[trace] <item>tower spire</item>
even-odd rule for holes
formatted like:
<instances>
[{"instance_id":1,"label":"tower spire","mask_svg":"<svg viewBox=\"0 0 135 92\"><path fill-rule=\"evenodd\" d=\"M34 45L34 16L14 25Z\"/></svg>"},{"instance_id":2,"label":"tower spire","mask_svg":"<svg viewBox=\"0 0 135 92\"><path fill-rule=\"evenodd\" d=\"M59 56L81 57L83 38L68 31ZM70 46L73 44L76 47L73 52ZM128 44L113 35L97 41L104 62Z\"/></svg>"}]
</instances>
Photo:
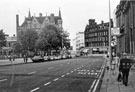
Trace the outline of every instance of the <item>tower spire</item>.
<instances>
[{"instance_id":1,"label":"tower spire","mask_svg":"<svg viewBox=\"0 0 135 92\"><path fill-rule=\"evenodd\" d=\"M29 11L28 18L30 18L31 17L30 8Z\"/></svg>"},{"instance_id":2,"label":"tower spire","mask_svg":"<svg viewBox=\"0 0 135 92\"><path fill-rule=\"evenodd\" d=\"M59 7L59 16L61 19L61 11Z\"/></svg>"}]
</instances>

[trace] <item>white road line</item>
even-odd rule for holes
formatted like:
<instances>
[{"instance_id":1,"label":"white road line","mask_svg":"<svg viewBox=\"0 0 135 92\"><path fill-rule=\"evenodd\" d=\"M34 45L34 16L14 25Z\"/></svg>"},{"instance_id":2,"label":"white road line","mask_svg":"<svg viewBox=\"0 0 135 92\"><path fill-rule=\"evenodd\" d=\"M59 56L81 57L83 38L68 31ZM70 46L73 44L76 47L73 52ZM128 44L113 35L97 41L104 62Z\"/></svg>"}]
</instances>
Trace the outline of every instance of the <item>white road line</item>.
<instances>
[{"instance_id":1,"label":"white road line","mask_svg":"<svg viewBox=\"0 0 135 92\"><path fill-rule=\"evenodd\" d=\"M73 73L73 71L70 72Z\"/></svg>"},{"instance_id":2,"label":"white road line","mask_svg":"<svg viewBox=\"0 0 135 92\"><path fill-rule=\"evenodd\" d=\"M66 75L69 75L71 73L66 73Z\"/></svg>"},{"instance_id":3,"label":"white road line","mask_svg":"<svg viewBox=\"0 0 135 92\"><path fill-rule=\"evenodd\" d=\"M65 75L60 76L63 77L65 77Z\"/></svg>"},{"instance_id":4,"label":"white road line","mask_svg":"<svg viewBox=\"0 0 135 92\"><path fill-rule=\"evenodd\" d=\"M56 81L60 79L58 78L57 78L52 81Z\"/></svg>"},{"instance_id":5,"label":"white road line","mask_svg":"<svg viewBox=\"0 0 135 92\"><path fill-rule=\"evenodd\" d=\"M29 92L33 92L41 88L38 87L34 89Z\"/></svg>"},{"instance_id":6,"label":"white road line","mask_svg":"<svg viewBox=\"0 0 135 92\"><path fill-rule=\"evenodd\" d=\"M49 83L44 84L44 86L51 84L51 82L47 82Z\"/></svg>"},{"instance_id":7,"label":"white road line","mask_svg":"<svg viewBox=\"0 0 135 92\"><path fill-rule=\"evenodd\" d=\"M51 69L55 67L50 67L47 69Z\"/></svg>"},{"instance_id":8,"label":"white road line","mask_svg":"<svg viewBox=\"0 0 135 92\"><path fill-rule=\"evenodd\" d=\"M95 81L96 83L96 79L95 79L92 84L89 90L87 91L90 92L91 92L93 87L94 87Z\"/></svg>"},{"instance_id":9,"label":"white road line","mask_svg":"<svg viewBox=\"0 0 135 92\"><path fill-rule=\"evenodd\" d=\"M1 80L0 81L1 82L6 81L8 79L3 79Z\"/></svg>"},{"instance_id":10,"label":"white road line","mask_svg":"<svg viewBox=\"0 0 135 92\"><path fill-rule=\"evenodd\" d=\"M34 72L26 73L29 74L33 74L37 72L35 70Z\"/></svg>"}]
</instances>

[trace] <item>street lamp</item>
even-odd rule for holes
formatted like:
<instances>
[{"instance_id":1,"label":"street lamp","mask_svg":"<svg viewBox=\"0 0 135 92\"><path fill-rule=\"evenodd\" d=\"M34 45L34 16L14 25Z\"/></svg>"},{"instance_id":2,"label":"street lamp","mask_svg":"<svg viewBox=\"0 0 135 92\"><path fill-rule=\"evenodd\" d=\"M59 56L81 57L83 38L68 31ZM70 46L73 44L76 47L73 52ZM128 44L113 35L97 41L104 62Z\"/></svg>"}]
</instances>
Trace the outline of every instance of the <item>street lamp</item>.
<instances>
[{"instance_id":1,"label":"street lamp","mask_svg":"<svg viewBox=\"0 0 135 92\"><path fill-rule=\"evenodd\" d=\"M61 41L62 39L61 44L62 46L61 47L63 51L63 33L61 33L61 38L62 36Z\"/></svg>"},{"instance_id":2,"label":"street lamp","mask_svg":"<svg viewBox=\"0 0 135 92\"><path fill-rule=\"evenodd\" d=\"M111 52L112 54L111 49L111 9L110 0L109 1L109 58L110 66L111 68L111 63L112 57ZM111 69L109 69L110 77L111 79Z\"/></svg>"}]
</instances>

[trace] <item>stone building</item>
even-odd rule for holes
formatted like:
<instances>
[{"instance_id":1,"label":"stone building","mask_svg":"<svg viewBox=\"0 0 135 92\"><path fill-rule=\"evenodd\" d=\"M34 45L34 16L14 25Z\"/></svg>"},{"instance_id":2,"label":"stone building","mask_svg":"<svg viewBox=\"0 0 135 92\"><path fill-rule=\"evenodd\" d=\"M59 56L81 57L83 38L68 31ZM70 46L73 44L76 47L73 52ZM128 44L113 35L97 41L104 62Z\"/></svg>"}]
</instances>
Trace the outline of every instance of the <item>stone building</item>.
<instances>
[{"instance_id":1,"label":"stone building","mask_svg":"<svg viewBox=\"0 0 135 92\"><path fill-rule=\"evenodd\" d=\"M44 17L41 12L39 15L40 16L31 16L31 12L29 10L28 16L27 18L26 16L24 21L20 26L19 23L19 16L17 13L16 18L16 29L17 39L19 36L19 32L23 30L26 31L24 30L29 29L36 30L38 32L40 32L38 31L46 25L51 24L52 24L61 29L61 31L63 27L62 26L62 21L63 23L61 15L61 11L59 9L59 15L57 16L53 15L55 14L50 14L50 16L47 15L47 13Z\"/></svg>"},{"instance_id":2,"label":"stone building","mask_svg":"<svg viewBox=\"0 0 135 92\"><path fill-rule=\"evenodd\" d=\"M107 53L107 51L109 47L109 32L108 34L109 26L109 22L104 23L102 20L101 24L97 24L95 21L95 19L89 19L89 23L86 27L84 32L85 40L85 47L89 49L89 54L100 54ZM111 24L113 24L112 22Z\"/></svg>"},{"instance_id":3,"label":"stone building","mask_svg":"<svg viewBox=\"0 0 135 92\"><path fill-rule=\"evenodd\" d=\"M73 49L75 52L79 52L81 49L82 48L86 47L85 46L84 41L84 32L78 32L78 34L77 32L74 40L73 38Z\"/></svg>"},{"instance_id":4,"label":"stone building","mask_svg":"<svg viewBox=\"0 0 135 92\"><path fill-rule=\"evenodd\" d=\"M117 4L116 11L116 27L119 27L120 29L120 33L122 34L118 37L117 38L118 42L117 49L117 53L121 53L125 52L130 54L134 54L135 52L135 1L133 0L121 0L119 4L118 6Z\"/></svg>"}]
</instances>

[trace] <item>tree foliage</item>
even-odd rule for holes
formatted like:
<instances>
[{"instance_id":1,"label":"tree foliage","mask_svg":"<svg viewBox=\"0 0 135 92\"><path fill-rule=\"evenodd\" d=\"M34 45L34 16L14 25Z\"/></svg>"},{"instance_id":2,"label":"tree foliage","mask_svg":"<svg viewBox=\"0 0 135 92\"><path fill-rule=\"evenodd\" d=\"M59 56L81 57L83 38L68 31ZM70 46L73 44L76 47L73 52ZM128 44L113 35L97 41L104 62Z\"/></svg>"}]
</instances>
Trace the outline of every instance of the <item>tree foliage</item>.
<instances>
[{"instance_id":1,"label":"tree foliage","mask_svg":"<svg viewBox=\"0 0 135 92\"><path fill-rule=\"evenodd\" d=\"M2 29L1 31L0 29L0 48L3 48L1 47L6 46L6 39L5 34Z\"/></svg>"},{"instance_id":2,"label":"tree foliage","mask_svg":"<svg viewBox=\"0 0 135 92\"><path fill-rule=\"evenodd\" d=\"M31 29L25 29L27 30L22 30L19 35L19 39L21 43L22 47L23 50L27 50L32 51L35 49L35 45L36 41L38 38L38 34L35 30Z\"/></svg>"},{"instance_id":3,"label":"tree foliage","mask_svg":"<svg viewBox=\"0 0 135 92\"><path fill-rule=\"evenodd\" d=\"M36 46L41 50L47 51L50 50L55 49L56 50L57 48L58 50L61 45L61 30L59 29L55 26L50 24L51 25L46 25L45 27L41 29L41 31L39 35L39 40L38 38L37 43Z\"/></svg>"},{"instance_id":4,"label":"tree foliage","mask_svg":"<svg viewBox=\"0 0 135 92\"><path fill-rule=\"evenodd\" d=\"M22 51L22 46L20 42L17 42L13 44L13 48L15 53L21 53Z\"/></svg>"}]
</instances>

